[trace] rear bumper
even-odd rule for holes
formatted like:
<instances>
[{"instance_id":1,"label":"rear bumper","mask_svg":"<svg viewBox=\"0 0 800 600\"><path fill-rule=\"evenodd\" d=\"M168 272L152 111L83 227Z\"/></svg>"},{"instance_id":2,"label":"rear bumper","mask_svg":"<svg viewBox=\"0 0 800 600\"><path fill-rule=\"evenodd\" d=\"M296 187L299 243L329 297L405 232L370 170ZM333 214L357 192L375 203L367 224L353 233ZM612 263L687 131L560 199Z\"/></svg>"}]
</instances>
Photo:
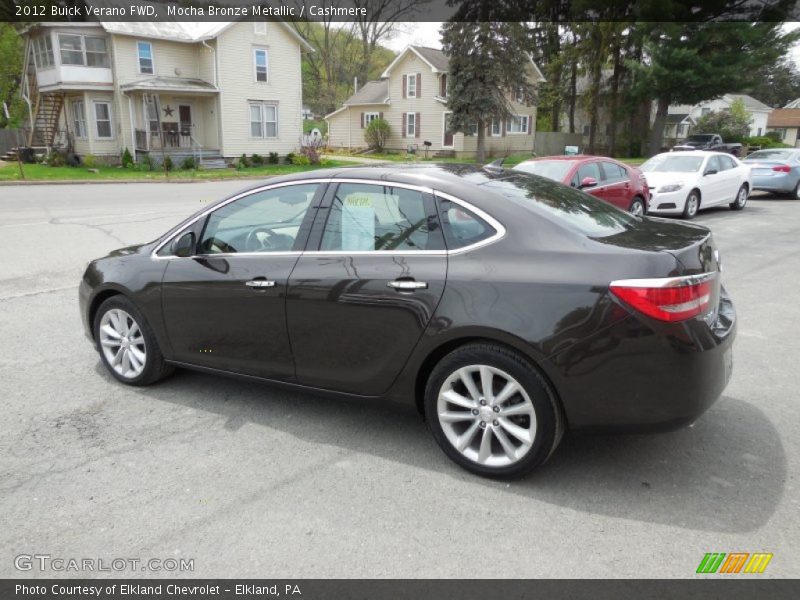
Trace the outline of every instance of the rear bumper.
<instances>
[{"instance_id":1,"label":"rear bumper","mask_svg":"<svg viewBox=\"0 0 800 600\"><path fill-rule=\"evenodd\" d=\"M791 174L768 176L752 176L752 189L755 190L776 192L787 193L792 192L797 184L797 177Z\"/></svg>"},{"instance_id":2,"label":"rear bumper","mask_svg":"<svg viewBox=\"0 0 800 600\"><path fill-rule=\"evenodd\" d=\"M710 326L701 319L675 324L645 322L642 318L632 315L612 325L607 329L573 346L555 358L559 381L554 382L561 395L570 429L585 432L640 432L673 430L692 423L718 399L730 379L733 361L732 349L736 328L736 318L733 303L722 288L716 321Z\"/></svg>"}]
</instances>

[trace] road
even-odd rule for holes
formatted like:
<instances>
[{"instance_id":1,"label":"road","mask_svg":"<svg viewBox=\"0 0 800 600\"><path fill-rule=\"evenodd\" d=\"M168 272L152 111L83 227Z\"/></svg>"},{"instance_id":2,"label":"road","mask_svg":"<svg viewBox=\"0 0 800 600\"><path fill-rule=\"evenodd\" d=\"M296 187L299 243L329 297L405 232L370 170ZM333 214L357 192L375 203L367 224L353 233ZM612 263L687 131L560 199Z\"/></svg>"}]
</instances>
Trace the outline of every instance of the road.
<instances>
[{"instance_id":1,"label":"road","mask_svg":"<svg viewBox=\"0 0 800 600\"><path fill-rule=\"evenodd\" d=\"M82 574L15 570L14 557L24 553L66 558L193 558L194 577L692 577L705 552L774 552L764 577L800 577L799 410L800 368L800 201L752 199L742 214L719 209L696 220L712 228L723 256L724 281L736 304L740 317L733 378L722 398L693 427L665 435L567 437L551 461L531 477L511 483L480 479L461 470L443 456L416 413L378 404L339 401L191 372L180 372L159 385L143 389L122 387L106 373L80 327L76 287L86 262L117 247L152 239L204 204L241 187L243 182L179 184L63 185L0 188L0 332L0 389L4 401L0 419L0 577L78 575Z\"/></svg>"}]
</instances>

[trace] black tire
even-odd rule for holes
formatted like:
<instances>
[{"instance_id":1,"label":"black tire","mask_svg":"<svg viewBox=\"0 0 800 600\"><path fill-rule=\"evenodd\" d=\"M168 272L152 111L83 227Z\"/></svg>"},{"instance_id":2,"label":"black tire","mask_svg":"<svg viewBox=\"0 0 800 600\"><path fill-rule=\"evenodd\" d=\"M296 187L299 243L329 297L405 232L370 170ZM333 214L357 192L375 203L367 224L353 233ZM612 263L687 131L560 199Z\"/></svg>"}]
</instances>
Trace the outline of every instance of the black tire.
<instances>
[{"instance_id":1,"label":"black tire","mask_svg":"<svg viewBox=\"0 0 800 600\"><path fill-rule=\"evenodd\" d=\"M700 207L700 196L698 190L692 190L687 197L682 215L684 219L691 220L696 216Z\"/></svg>"},{"instance_id":2,"label":"black tire","mask_svg":"<svg viewBox=\"0 0 800 600\"><path fill-rule=\"evenodd\" d=\"M155 336L151 328L142 314L132 301L123 295L116 295L106 300L99 306L94 318L93 329L97 348L103 363L111 375L121 382L133 386L145 386L150 385L166 377L174 371L174 367L166 363ZM141 372L137 376L127 377L117 372L110 362L102 348L100 327L104 316L114 309L121 310L130 315L140 329L144 341L145 353L145 358Z\"/></svg>"},{"instance_id":3,"label":"black tire","mask_svg":"<svg viewBox=\"0 0 800 600\"><path fill-rule=\"evenodd\" d=\"M735 198L734 201L729 204L730 209L738 211L742 210L746 205L748 197L748 186L744 183L739 189Z\"/></svg>"},{"instance_id":4,"label":"black tire","mask_svg":"<svg viewBox=\"0 0 800 600\"><path fill-rule=\"evenodd\" d=\"M799 180L793 191L791 191L788 195L789 198L795 200L800 199L800 182Z\"/></svg>"},{"instance_id":5,"label":"black tire","mask_svg":"<svg viewBox=\"0 0 800 600\"><path fill-rule=\"evenodd\" d=\"M515 351L490 343L475 343L466 345L451 352L440 361L429 376L425 391L425 412L427 421L434 438L446 455L464 469L478 475L495 478L513 478L525 475L546 461L557 447L564 433L565 421L560 405L552 389L533 364ZM448 438L440 422L437 404L443 385L463 367L472 367L484 365L497 369L510 376L523 388L533 407L535 418L535 432L529 449L512 463L504 466L483 465L461 453ZM517 439L509 437L504 425L494 420L494 429L489 436L498 452L503 451L496 429L503 429L503 436L518 443ZM502 386L503 380L493 379L495 385ZM477 406L472 411L466 410L475 414ZM506 417L507 421L516 417Z\"/></svg>"},{"instance_id":6,"label":"black tire","mask_svg":"<svg viewBox=\"0 0 800 600\"><path fill-rule=\"evenodd\" d=\"M628 210L628 212L635 215L644 216L647 214L647 209L646 204L643 198L639 196L635 196L632 200ZM640 210L637 212L637 205L640 206Z\"/></svg>"}]
</instances>

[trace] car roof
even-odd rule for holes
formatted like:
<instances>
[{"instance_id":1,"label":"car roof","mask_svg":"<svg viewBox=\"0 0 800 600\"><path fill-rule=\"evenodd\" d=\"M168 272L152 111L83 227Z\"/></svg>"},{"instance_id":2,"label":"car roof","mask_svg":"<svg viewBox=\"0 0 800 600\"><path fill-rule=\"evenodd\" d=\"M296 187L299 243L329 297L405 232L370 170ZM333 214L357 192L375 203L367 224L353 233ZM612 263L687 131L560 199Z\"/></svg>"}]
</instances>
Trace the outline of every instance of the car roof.
<instances>
[{"instance_id":1,"label":"car roof","mask_svg":"<svg viewBox=\"0 0 800 600\"><path fill-rule=\"evenodd\" d=\"M655 156L698 156L705 157L710 156L725 155L730 156L732 155L722 152L711 151L701 150L690 150L686 151L676 151L664 152Z\"/></svg>"},{"instance_id":2,"label":"car roof","mask_svg":"<svg viewBox=\"0 0 800 600\"><path fill-rule=\"evenodd\" d=\"M612 158L603 156L577 154L579 155L558 155L538 157L533 157L521 162L531 162L547 160L569 161L574 162L581 162L591 160L609 160L615 162L619 162Z\"/></svg>"}]
</instances>

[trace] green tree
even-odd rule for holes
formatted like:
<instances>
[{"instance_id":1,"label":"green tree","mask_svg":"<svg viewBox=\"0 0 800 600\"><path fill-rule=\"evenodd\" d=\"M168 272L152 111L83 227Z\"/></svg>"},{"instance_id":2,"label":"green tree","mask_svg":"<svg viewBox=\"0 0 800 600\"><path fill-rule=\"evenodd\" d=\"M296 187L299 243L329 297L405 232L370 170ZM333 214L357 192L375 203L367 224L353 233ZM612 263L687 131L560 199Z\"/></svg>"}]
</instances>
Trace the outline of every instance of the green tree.
<instances>
[{"instance_id":1,"label":"green tree","mask_svg":"<svg viewBox=\"0 0 800 600\"><path fill-rule=\"evenodd\" d=\"M756 81L750 86L744 89L745 92L768 105L775 108L782 107L800 96L800 71L793 60L786 58L775 64L767 65L756 74Z\"/></svg>"},{"instance_id":2,"label":"green tree","mask_svg":"<svg viewBox=\"0 0 800 600\"><path fill-rule=\"evenodd\" d=\"M740 142L749 135L750 126L752 119L751 115L746 109L744 103L741 99L736 99L728 110L713 111L702 116L697 122L694 128L694 133L719 133L725 142Z\"/></svg>"},{"instance_id":3,"label":"green tree","mask_svg":"<svg viewBox=\"0 0 800 600\"><path fill-rule=\"evenodd\" d=\"M11 119L7 121L0 106L0 127L15 127L20 126L24 115L24 104L19 93L22 75L24 48L23 41L14 27L9 23L0 22L0 105L5 101L8 105Z\"/></svg>"},{"instance_id":4,"label":"green tree","mask_svg":"<svg viewBox=\"0 0 800 600\"><path fill-rule=\"evenodd\" d=\"M519 22L477 22L449 21L443 25L442 49L449 58L448 107L452 112L451 129L457 132L470 132L477 124L477 138L476 161L480 163L485 160L485 141L486 125L492 118L503 119L511 114L509 98L510 91L518 89L528 97L535 97L536 89L529 81L531 63L528 59L526 24Z\"/></svg>"}]
</instances>

